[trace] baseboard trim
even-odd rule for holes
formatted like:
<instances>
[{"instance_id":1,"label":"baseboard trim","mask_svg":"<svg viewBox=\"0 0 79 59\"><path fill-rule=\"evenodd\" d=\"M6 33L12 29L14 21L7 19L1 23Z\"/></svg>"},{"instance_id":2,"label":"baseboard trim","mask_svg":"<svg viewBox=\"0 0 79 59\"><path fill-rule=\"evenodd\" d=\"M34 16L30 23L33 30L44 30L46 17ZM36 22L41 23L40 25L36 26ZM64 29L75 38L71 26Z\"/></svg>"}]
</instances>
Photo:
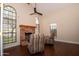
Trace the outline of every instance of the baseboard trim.
<instances>
[{"instance_id":1,"label":"baseboard trim","mask_svg":"<svg viewBox=\"0 0 79 59\"><path fill-rule=\"evenodd\" d=\"M75 42L69 41L59 40L55 39L55 41L57 41L66 43L75 44L79 45L79 42Z\"/></svg>"}]
</instances>

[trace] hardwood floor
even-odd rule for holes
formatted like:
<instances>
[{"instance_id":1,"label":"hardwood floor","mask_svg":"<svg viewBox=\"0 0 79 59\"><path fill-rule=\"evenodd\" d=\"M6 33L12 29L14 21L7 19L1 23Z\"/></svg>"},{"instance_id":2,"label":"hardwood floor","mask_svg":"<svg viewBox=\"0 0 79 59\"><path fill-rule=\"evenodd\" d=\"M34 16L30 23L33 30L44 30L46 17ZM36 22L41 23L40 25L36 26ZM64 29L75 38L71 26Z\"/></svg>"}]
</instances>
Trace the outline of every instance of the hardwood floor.
<instances>
[{"instance_id":1,"label":"hardwood floor","mask_svg":"<svg viewBox=\"0 0 79 59\"><path fill-rule=\"evenodd\" d=\"M10 48L4 50L5 53L9 53L4 55L5 56L79 56L79 45L66 43L60 42L55 42L54 45L45 45L45 47L44 52L35 54L34 55L30 55L28 51L26 46L23 47L19 46L14 47Z\"/></svg>"}]
</instances>

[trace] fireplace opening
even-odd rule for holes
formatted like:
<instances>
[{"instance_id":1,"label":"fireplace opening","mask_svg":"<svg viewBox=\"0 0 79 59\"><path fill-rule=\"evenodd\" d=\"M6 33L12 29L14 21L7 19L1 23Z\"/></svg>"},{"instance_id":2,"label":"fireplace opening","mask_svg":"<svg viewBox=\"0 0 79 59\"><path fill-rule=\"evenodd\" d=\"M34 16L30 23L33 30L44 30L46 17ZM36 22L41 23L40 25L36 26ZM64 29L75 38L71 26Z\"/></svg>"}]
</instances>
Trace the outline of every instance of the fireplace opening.
<instances>
[{"instance_id":1,"label":"fireplace opening","mask_svg":"<svg viewBox=\"0 0 79 59\"><path fill-rule=\"evenodd\" d=\"M27 33L25 33L25 38L28 43L30 40L30 35L33 33L29 32Z\"/></svg>"}]
</instances>

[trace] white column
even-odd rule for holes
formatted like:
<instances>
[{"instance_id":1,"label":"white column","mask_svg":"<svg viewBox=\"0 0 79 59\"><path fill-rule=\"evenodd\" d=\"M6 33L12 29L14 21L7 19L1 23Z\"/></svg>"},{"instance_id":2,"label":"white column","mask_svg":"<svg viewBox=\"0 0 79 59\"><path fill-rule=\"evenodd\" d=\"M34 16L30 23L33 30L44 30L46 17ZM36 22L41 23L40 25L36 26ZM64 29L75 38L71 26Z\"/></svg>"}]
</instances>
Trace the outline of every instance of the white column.
<instances>
[{"instance_id":1,"label":"white column","mask_svg":"<svg viewBox=\"0 0 79 59\"><path fill-rule=\"evenodd\" d=\"M3 54L3 41L2 34L3 26L2 28L3 20L3 2L1 5L1 39L0 37L1 43L0 42L1 48L1 52L0 50L1 53L1 57Z\"/></svg>"},{"instance_id":2,"label":"white column","mask_svg":"<svg viewBox=\"0 0 79 59\"><path fill-rule=\"evenodd\" d=\"M40 28L39 17L37 16L35 17L36 25L35 33L40 33Z\"/></svg>"}]
</instances>

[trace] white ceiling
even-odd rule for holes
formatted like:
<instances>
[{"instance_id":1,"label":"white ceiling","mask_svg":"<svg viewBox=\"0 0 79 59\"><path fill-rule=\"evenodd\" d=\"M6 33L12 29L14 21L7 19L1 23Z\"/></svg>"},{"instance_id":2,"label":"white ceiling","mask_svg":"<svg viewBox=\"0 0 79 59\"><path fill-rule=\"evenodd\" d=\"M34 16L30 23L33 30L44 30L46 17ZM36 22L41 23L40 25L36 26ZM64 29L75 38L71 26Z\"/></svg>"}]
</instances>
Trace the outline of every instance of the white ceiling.
<instances>
[{"instance_id":1,"label":"white ceiling","mask_svg":"<svg viewBox=\"0 0 79 59\"><path fill-rule=\"evenodd\" d=\"M39 13L47 14L55 11L69 6L74 5L79 5L79 4L74 4L76 3L72 4L74 3L37 3L37 11L41 12ZM34 3L31 4L33 8L35 5Z\"/></svg>"}]
</instances>

